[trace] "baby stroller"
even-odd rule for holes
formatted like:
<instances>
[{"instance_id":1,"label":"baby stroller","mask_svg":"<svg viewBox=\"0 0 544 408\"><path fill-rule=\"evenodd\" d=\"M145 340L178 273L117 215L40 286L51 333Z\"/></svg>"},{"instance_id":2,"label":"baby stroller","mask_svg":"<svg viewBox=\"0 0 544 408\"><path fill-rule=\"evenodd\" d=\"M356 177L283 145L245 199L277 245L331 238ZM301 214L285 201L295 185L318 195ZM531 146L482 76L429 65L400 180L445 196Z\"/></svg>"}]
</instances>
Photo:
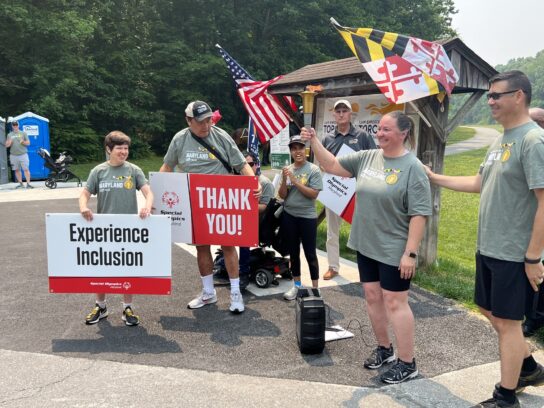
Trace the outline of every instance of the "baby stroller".
<instances>
[{"instance_id":1,"label":"baby stroller","mask_svg":"<svg viewBox=\"0 0 544 408\"><path fill-rule=\"evenodd\" d=\"M78 187L82 186L81 179L71 171L69 170L69 166L73 161L72 157L66 154L66 152L62 152L56 160L54 160L46 149L40 148L37 153L44 161L45 167L50 170L50 174L45 182L45 186L51 189L55 189L57 186L57 182L66 182L72 179L77 179L78 183Z\"/></svg>"},{"instance_id":2,"label":"baby stroller","mask_svg":"<svg viewBox=\"0 0 544 408\"><path fill-rule=\"evenodd\" d=\"M272 285L279 285L277 278L280 276L285 279L292 279L292 275L289 263L289 259L284 257L288 252L279 230L280 220L275 214L282 205L274 198L272 198L260 218L259 225L259 247L251 250L250 255L249 264L250 272L249 276L259 288L266 288ZM228 276L224 262L223 252L220 248L215 254L213 270L214 274L219 272L228 279ZM275 252L265 248L271 246L282 256L276 256Z\"/></svg>"}]
</instances>

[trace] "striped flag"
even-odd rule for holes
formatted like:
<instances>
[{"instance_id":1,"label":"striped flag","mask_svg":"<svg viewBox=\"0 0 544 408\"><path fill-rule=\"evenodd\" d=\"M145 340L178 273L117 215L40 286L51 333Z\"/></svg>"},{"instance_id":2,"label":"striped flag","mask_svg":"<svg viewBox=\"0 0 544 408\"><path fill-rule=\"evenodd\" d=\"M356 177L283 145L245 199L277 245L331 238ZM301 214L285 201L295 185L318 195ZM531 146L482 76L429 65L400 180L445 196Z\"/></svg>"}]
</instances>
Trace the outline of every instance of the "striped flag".
<instances>
[{"instance_id":1,"label":"striped flag","mask_svg":"<svg viewBox=\"0 0 544 408\"><path fill-rule=\"evenodd\" d=\"M354 54L360 61L369 75L389 101L396 104L400 104L431 95L445 92L450 95L458 79L458 76L442 45L432 42L389 32L385 32L369 28L350 28L341 26L331 17L331 23L338 31Z\"/></svg>"},{"instance_id":2,"label":"striped flag","mask_svg":"<svg viewBox=\"0 0 544 408\"><path fill-rule=\"evenodd\" d=\"M255 81L244 68L243 68L222 48L217 43L216 46L227 65L237 86L239 95L248 113L252 120L259 138L262 143L264 143L271 139L281 131L289 122L289 116L281 106L278 97L269 94L267 90L270 85L279 80L282 76L279 76L267 81ZM294 107L291 98L286 98L287 103Z\"/></svg>"}]
</instances>

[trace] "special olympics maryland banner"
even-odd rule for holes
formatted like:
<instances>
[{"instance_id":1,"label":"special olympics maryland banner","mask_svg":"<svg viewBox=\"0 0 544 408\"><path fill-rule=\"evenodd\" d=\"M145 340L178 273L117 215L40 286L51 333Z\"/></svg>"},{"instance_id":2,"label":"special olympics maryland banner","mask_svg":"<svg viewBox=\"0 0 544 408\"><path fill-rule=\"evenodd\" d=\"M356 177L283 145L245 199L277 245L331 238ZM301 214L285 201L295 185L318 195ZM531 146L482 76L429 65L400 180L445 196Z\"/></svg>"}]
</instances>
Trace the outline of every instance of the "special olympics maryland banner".
<instances>
[{"instance_id":1,"label":"special olympics maryland banner","mask_svg":"<svg viewBox=\"0 0 544 408\"><path fill-rule=\"evenodd\" d=\"M152 214L167 215L171 217L171 230L172 242L185 243L193 243L191 207L189 196L188 177L186 173L149 172L149 177L150 187L154 195L153 209Z\"/></svg>"},{"instance_id":2,"label":"special olympics maryland banner","mask_svg":"<svg viewBox=\"0 0 544 408\"><path fill-rule=\"evenodd\" d=\"M342 216L355 194L356 182L355 178L340 177L327 173L323 173L323 190L320 191L317 198L322 204L338 215ZM356 152L353 149L344 144L338 152L337 157L339 157ZM351 217L348 217L346 221L351 222Z\"/></svg>"},{"instance_id":3,"label":"special olympics maryland banner","mask_svg":"<svg viewBox=\"0 0 544 408\"><path fill-rule=\"evenodd\" d=\"M404 111L404 105L396 105L389 102L382 93L381 94L365 95L331 98L326 99L322 98L317 99L316 129L320 141L326 135L332 132L336 125L333 115L334 109L334 104L337 100L344 99L348 100L352 106L352 122L354 126L360 128L374 138L376 145L378 145L376 135L379 121L384 114L397 110Z\"/></svg>"},{"instance_id":4,"label":"special olympics maryland banner","mask_svg":"<svg viewBox=\"0 0 544 408\"><path fill-rule=\"evenodd\" d=\"M142 219L137 215L96 214L91 222L87 221L79 214L46 214L46 232L48 263L49 287L51 293L87 293L150 294L170 295L171 291L171 236L170 218L166 216L152 216Z\"/></svg>"},{"instance_id":5,"label":"special olympics maryland banner","mask_svg":"<svg viewBox=\"0 0 544 408\"><path fill-rule=\"evenodd\" d=\"M221 245L247 247L258 246L258 199L252 194L258 185L258 178L254 176L245 176L189 174L190 197L192 209L194 244L199 245Z\"/></svg>"}]
</instances>

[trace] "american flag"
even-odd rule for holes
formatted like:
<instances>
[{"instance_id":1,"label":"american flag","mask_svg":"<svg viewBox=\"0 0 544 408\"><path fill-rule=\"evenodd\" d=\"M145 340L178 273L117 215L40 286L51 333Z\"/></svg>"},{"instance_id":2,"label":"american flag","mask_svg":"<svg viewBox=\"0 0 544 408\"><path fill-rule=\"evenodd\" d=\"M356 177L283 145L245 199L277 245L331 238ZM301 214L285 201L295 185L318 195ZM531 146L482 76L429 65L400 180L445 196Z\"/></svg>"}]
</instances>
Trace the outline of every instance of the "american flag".
<instances>
[{"instance_id":1,"label":"american flag","mask_svg":"<svg viewBox=\"0 0 544 408\"><path fill-rule=\"evenodd\" d=\"M216 46L227 65L238 88L239 95L257 131L257 135L263 144L272 138L288 125L289 121L289 116L281 106L277 97L268 93L267 89L270 85L279 80L282 76L279 76L267 81L255 81L244 68L239 65L223 48L216 44ZM293 102L290 98L286 98L286 102L293 106Z\"/></svg>"}]
</instances>

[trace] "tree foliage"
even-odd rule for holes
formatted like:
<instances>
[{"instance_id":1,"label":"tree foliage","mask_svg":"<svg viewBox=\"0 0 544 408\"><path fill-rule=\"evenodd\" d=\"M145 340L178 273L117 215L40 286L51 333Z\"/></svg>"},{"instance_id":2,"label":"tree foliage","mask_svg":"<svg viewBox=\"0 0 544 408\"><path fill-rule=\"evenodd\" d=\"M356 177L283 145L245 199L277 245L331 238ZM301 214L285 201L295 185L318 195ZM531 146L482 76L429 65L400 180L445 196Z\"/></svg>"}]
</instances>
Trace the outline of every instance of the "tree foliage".
<instances>
[{"instance_id":1,"label":"tree foliage","mask_svg":"<svg viewBox=\"0 0 544 408\"><path fill-rule=\"evenodd\" d=\"M134 139L133 153L144 155L149 146L162 153L174 133L185 126L183 109L190 100L201 99L208 101L214 109L220 108L223 116L222 127L230 131L245 124L247 116L234 89L229 73L214 46L218 42L257 79L266 79L295 70L305 65L350 56L349 50L327 22L332 15L343 25L357 27L372 27L433 40L454 34L451 28L451 16L455 12L452 0L348 0L341 2L328 0L4 0L0 13L3 23L0 27L0 115L16 115L28 110L50 118L52 150L70 150L79 161L91 158L95 147L100 146L103 135L114 129L123 130Z\"/></svg>"}]
</instances>

